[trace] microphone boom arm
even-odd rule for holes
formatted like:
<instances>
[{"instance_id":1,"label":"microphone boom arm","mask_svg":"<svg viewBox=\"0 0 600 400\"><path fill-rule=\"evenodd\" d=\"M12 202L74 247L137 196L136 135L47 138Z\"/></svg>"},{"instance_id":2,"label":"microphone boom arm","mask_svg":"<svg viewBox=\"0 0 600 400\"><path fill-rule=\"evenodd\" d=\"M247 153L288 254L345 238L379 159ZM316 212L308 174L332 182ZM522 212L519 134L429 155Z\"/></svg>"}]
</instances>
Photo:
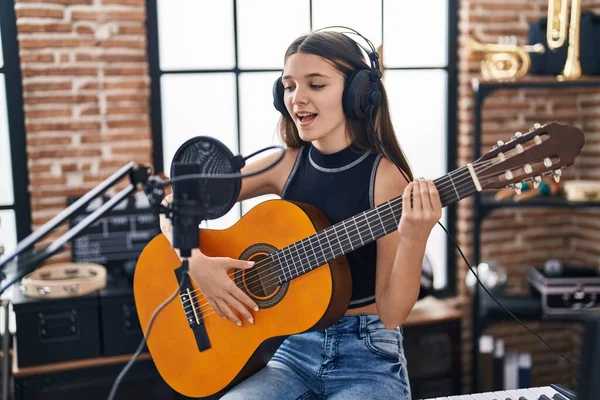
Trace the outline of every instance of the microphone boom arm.
<instances>
[{"instance_id":1,"label":"microphone boom arm","mask_svg":"<svg viewBox=\"0 0 600 400\"><path fill-rule=\"evenodd\" d=\"M113 186L125 176L129 175L131 184L120 191L105 203L37 254L21 263L17 269L16 274L11 281L0 289L0 295L9 287L21 279L28 273L35 269L35 266L52 256L71 240L113 208L138 189L144 188L152 172L151 167L130 162L94 188L42 226L17 244L15 251L0 262L0 271L6 267L14 258L30 248L41 239L100 195L105 191Z\"/></svg>"}]
</instances>

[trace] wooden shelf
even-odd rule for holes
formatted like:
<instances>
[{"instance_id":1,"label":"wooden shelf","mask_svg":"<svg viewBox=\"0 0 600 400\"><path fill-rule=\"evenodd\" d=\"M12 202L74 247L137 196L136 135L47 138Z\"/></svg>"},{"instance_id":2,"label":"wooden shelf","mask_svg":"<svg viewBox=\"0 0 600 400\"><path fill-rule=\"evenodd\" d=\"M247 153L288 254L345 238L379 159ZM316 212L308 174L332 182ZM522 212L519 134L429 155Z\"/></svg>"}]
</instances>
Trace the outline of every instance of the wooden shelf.
<instances>
[{"instance_id":1,"label":"wooden shelf","mask_svg":"<svg viewBox=\"0 0 600 400\"><path fill-rule=\"evenodd\" d=\"M22 368L17 367L17 356L13 357L13 363L12 372L13 376L17 378L27 376L41 374L52 373L71 370L89 368L122 363L128 362L131 357L131 354L108 357L102 357L68 361L64 362L59 362L51 364L31 366ZM136 360L146 360L151 359L150 353L142 353Z\"/></svg>"},{"instance_id":2,"label":"wooden shelf","mask_svg":"<svg viewBox=\"0 0 600 400\"><path fill-rule=\"evenodd\" d=\"M527 76L522 78L510 81L484 80L481 78L472 78L471 83L472 87L475 92L483 90L495 90L519 88L545 88L549 87L553 88L562 87L566 88L571 87L588 87L600 85L600 76L583 76L577 79L571 80L558 80L558 78L553 76Z\"/></svg>"}]
</instances>

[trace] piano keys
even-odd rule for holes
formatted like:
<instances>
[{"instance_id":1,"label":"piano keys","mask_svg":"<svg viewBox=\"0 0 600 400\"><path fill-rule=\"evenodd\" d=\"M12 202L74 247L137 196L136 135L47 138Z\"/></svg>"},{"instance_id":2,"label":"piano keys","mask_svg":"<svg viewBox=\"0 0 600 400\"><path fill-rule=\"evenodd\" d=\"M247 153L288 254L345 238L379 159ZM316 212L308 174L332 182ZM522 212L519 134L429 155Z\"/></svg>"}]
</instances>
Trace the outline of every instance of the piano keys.
<instances>
[{"instance_id":1,"label":"piano keys","mask_svg":"<svg viewBox=\"0 0 600 400\"><path fill-rule=\"evenodd\" d=\"M568 397L549 386L510 390L503 391L487 392L472 394L457 395L425 399L423 400L570 400Z\"/></svg>"}]
</instances>

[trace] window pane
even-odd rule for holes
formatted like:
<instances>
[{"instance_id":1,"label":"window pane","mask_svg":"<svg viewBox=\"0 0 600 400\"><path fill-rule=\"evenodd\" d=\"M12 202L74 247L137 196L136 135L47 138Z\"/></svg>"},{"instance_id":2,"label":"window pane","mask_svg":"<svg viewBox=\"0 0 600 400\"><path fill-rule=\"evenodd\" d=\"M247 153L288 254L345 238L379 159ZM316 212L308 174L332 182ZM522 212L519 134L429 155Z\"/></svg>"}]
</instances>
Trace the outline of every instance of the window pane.
<instances>
[{"instance_id":1,"label":"window pane","mask_svg":"<svg viewBox=\"0 0 600 400\"><path fill-rule=\"evenodd\" d=\"M4 245L4 256L0 256L0 261L6 256L13 253L16 247L16 233L15 216L13 210L0 210L0 245Z\"/></svg>"},{"instance_id":2,"label":"window pane","mask_svg":"<svg viewBox=\"0 0 600 400\"><path fill-rule=\"evenodd\" d=\"M163 130L163 157L165 175L169 176L173 157L178 148L188 139L198 136L208 136L216 138L231 150L234 154L238 154L235 77L234 73L220 73L210 74L191 74L163 75L161 79ZM239 218L239 206L235 206L228 214L216 220L208 221L208 227L217 229L229 226ZM206 222L201 225L206 227Z\"/></svg>"},{"instance_id":3,"label":"window pane","mask_svg":"<svg viewBox=\"0 0 600 400\"><path fill-rule=\"evenodd\" d=\"M233 68L235 64L234 56L233 17L233 10L232 1L194 0L158 0L157 4L158 14L159 50L160 65L162 70L210 69L224 68Z\"/></svg>"},{"instance_id":4,"label":"window pane","mask_svg":"<svg viewBox=\"0 0 600 400\"><path fill-rule=\"evenodd\" d=\"M384 62L384 67L445 67L447 63L447 55L448 7L447 0L430 0L410 1L384 0L384 39L385 43Z\"/></svg>"},{"instance_id":5,"label":"window pane","mask_svg":"<svg viewBox=\"0 0 600 400\"><path fill-rule=\"evenodd\" d=\"M281 1L275 0L237 0L239 67L249 69L283 68L283 60L286 49L294 39L310 30L310 13L308 0L301 0L287 1L285 6L293 10L293 17L282 17L274 18L272 14L264 11L269 10L276 10L281 8Z\"/></svg>"},{"instance_id":6,"label":"window pane","mask_svg":"<svg viewBox=\"0 0 600 400\"><path fill-rule=\"evenodd\" d=\"M442 70L401 71L389 70L385 72L384 83L388 94L393 123L401 146L408 158L415 176L435 179L447 173L447 117L446 113L447 101L447 73ZM427 253L434 268L434 284L437 289L446 285L446 237L444 231L437 225L433 230L427 246ZM445 224L446 219L445 212L441 222Z\"/></svg>"},{"instance_id":7,"label":"window pane","mask_svg":"<svg viewBox=\"0 0 600 400\"><path fill-rule=\"evenodd\" d=\"M276 128L281 114L273 107L273 99L272 88L274 81L280 77L281 72L257 72L255 73L241 73L239 77L240 90L240 103L241 151L246 156L253 152L272 145L282 145ZM256 157L264 157L263 153Z\"/></svg>"},{"instance_id":8,"label":"window pane","mask_svg":"<svg viewBox=\"0 0 600 400\"><path fill-rule=\"evenodd\" d=\"M163 75L161 79L163 131L163 158L165 173L169 174L173 156L178 148L188 139L198 136L208 136L216 138L228 147L234 154L238 153L236 114L236 100L235 77L234 73L208 73L206 74L191 74Z\"/></svg>"},{"instance_id":9,"label":"window pane","mask_svg":"<svg viewBox=\"0 0 600 400\"><path fill-rule=\"evenodd\" d=\"M270 72L266 73L240 73L240 91L241 145L243 155L247 156L254 152L269 146L276 145L283 146L277 131L277 126L280 114L273 106L272 86L275 80L279 78L281 72ZM243 214L260 202L279 197L274 195L266 195L241 202ZM248 164L255 161L279 150L268 150L248 160Z\"/></svg>"},{"instance_id":10,"label":"window pane","mask_svg":"<svg viewBox=\"0 0 600 400\"><path fill-rule=\"evenodd\" d=\"M13 192L13 186L11 160L7 114L5 86L5 78L4 74L0 74L0 182L4 189L0 191L0 204L7 205L12 205L14 201Z\"/></svg>"},{"instance_id":11,"label":"window pane","mask_svg":"<svg viewBox=\"0 0 600 400\"><path fill-rule=\"evenodd\" d=\"M363 0L313 0L313 29L317 29L334 25L342 25L356 30L372 42L376 48L382 43L381 32L382 13L380 1L369 1L368 3ZM368 48L368 45L358 35L349 35L363 46Z\"/></svg>"}]
</instances>

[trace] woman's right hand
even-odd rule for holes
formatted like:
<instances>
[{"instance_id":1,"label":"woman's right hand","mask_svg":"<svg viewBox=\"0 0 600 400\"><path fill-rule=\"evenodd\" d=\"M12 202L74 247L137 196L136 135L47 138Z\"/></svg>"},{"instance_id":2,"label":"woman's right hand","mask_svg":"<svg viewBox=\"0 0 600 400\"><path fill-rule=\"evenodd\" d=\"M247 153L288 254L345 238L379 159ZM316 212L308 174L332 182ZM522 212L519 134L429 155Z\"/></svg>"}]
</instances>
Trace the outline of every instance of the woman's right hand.
<instances>
[{"instance_id":1,"label":"woman's right hand","mask_svg":"<svg viewBox=\"0 0 600 400\"><path fill-rule=\"evenodd\" d=\"M236 286L234 282L228 275L228 270L233 268L248 269L253 266L254 262L223 257L208 257L201 253L198 249L194 249L189 260L189 274L203 294L214 311L223 318L228 318L241 327L242 322L238 315L233 311L232 306L247 320L252 324L254 320L247 307L258 311L258 306L240 289ZM162 232L172 244L172 225L170 219L160 214L160 227ZM163 205L172 200L172 194L165 197Z\"/></svg>"},{"instance_id":2,"label":"woman's right hand","mask_svg":"<svg viewBox=\"0 0 600 400\"><path fill-rule=\"evenodd\" d=\"M228 318L234 322L239 326L242 326L242 322L235 310L251 324L254 324L254 319L248 308L257 312L259 309L255 302L250 299L240 288L236 286L231 276L229 276L228 271L233 268L244 269L250 269L254 264L254 262L223 257L208 257L197 251L189 261L189 274L195 282L204 295L208 302L216 313L223 318Z\"/></svg>"}]
</instances>

